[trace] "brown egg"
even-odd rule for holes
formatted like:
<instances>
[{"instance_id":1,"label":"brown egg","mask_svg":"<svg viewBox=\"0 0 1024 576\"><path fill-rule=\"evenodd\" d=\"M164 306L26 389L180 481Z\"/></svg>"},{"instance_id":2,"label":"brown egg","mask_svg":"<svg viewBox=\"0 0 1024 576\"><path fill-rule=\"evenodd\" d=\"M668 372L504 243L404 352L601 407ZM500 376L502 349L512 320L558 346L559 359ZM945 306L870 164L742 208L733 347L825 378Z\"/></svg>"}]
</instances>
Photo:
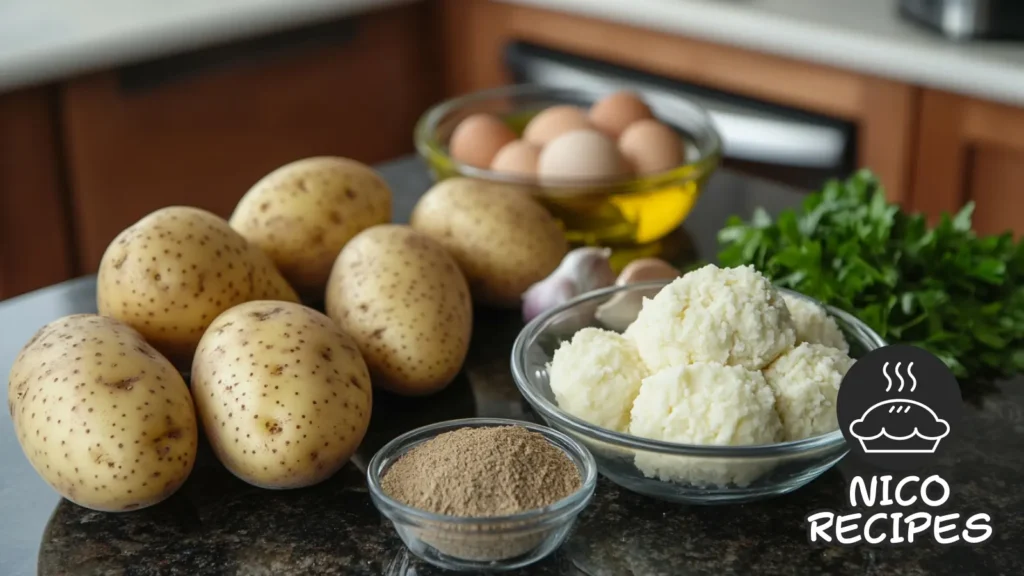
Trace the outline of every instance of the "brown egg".
<instances>
[{"instance_id":1,"label":"brown egg","mask_svg":"<svg viewBox=\"0 0 1024 576\"><path fill-rule=\"evenodd\" d=\"M594 104L591 108L588 116L591 124L609 136L616 139L633 123L645 119L652 119L653 115L650 109L637 93L626 91L620 91L605 97Z\"/></svg>"},{"instance_id":2,"label":"brown egg","mask_svg":"<svg viewBox=\"0 0 1024 576\"><path fill-rule=\"evenodd\" d=\"M629 126L618 140L618 148L637 174L651 174L671 169L682 164L685 158L682 137L671 128L655 120L640 120Z\"/></svg>"},{"instance_id":3,"label":"brown egg","mask_svg":"<svg viewBox=\"0 0 1024 576\"><path fill-rule=\"evenodd\" d=\"M480 113L469 116L462 120L452 133L449 144L449 151L453 159L463 163L482 168L488 168L499 150L508 143L516 139L516 134L498 118L492 115Z\"/></svg>"},{"instance_id":4,"label":"brown egg","mask_svg":"<svg viewBox=\"0 0 1024 576\"><path fill-rule=\"evenodd\" d=\"M543 148L538 161L538 174L542 180L569 180L573 179L588 180L613 179L629 175L629 166L622 157L614 141L602 133L592 129L584 129L569 132L559 137Z\"/></svg>"},{"instance_id":5,"label":"brown egg","mask_svg":"<svg viewBox=\"0 0 1024 576\"><path fill-rule=\"evenodd\" d=\"M585 112L576 106L566 105L561 105L548 108L536 115L526 126L523 133L523 138L527 141L538 146L542 147L561 135L571 131L591 127Z\"/></svg>"},{"instance_id":6,"label":"brown egg","mask_svg":"<svg viewBox=\"0 0 1024 576\"><path fill-rule=\"evenodd\" d=\"M525 176L536 176L537 166L541 148L524 140L515 140L502 147L495 156L490 167L494 171Z\"/></svg>"}]
</instances>

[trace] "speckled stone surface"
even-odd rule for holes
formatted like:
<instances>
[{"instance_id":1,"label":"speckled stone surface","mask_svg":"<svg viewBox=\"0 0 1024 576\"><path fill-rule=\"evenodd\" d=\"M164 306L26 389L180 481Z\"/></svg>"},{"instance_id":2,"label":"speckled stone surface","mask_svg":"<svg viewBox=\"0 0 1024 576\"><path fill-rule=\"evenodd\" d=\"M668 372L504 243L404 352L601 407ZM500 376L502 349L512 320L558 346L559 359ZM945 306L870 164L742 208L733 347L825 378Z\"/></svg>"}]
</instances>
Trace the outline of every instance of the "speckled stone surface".
<instances>
[{"instance_id":1,"label":"speckled stone surface","mask_svg":"<svg viewBox=\"0 0 1024 576\"><path fill-rule=\"evenodd\" d=\"M520 325L514 316L490 314L479 317L477 327L489 329L490 344L473 346L466 374L441 394L427 399L408 399L378 394L370 431L354 462L331 480L310 489L277 493L250 487L228 475L206 452L182 492L154 509L119 515L96 513L62 501L41 538L40 574L139 574L395 575L418 576L446 573L413 558L372 504L363 477L366 462L378 448L395 435L430 422L479 415L533 418L507 373L505 354ZM592 504L584 511L571 538L550 558L513 574L544 576L584 574L595 576L642 575L805 574L1020 574L1024 568L1024 552L1018 544L1024 535L1024 495L1016 490L1024 474L1024 383L1015 382L969 397L954 449L941 464L918 475L938 473L951 484L952 496L943 508L967 515L983 511L992 515L993 537L981 546L940 546L928 539L903 547L812 547L807 540L804 517L816 509L847 510L846 478L857 464L852 457L807 486L791 494L759 503L714 507L687 506L662 502L628 492L601 478Z\"/></svg>"},{"instance_id":2,"label":"speckled stone surface","mask_svg":"<svg viewBox=\"0 0 1024 576\"><path fill-rule=\"evenodd\" d=\"M353 461L331 479L313 488L290 491L269 491L250 487L228 474L204 447L192 477L178 494L154 508L123 514L95 513L64 501L22 513L18 495L38 491L41 480L28 474L0 479L0 516L8 520L0 546L0 565L15 566L5 574L29 573L19 569L31 561L41 575L200 575L244 574L281 576L316 575L383 575L422 576L448 573L413 558L371 502L364 480L365 465L376 450L398 434L431 422L480 415L536 420L515 388L508 366L510 347L522 324L515 313L478 312L473 344L463 372L449 388L432 397L412 399L376 393L370 431ZM1024 496L1017 490L1024 476L1024 380L981 390L969 385L963 421L944 460L918 475L938 473L950 483L952 496L942 510L969 515L983 511L992 515L993 537L980 546L938 546L929 536L911 546L810 546L803 519L817 509L847 510L846 480L856 471L853 456L797 492L760 503L714 507L695 507L666 503L630 493L601 478L594 498L566 543L546 560L510 574L540 576L651 576L755 574L986 575L1024 573ZM745 199L733 190L734 207L721 207L722 214L772 202L792 203L798 198L767 190ZM17 522L29 524L39 517L50 517L42 530L24 536L40 544L29 552L16 545ZM89 302L90 284L79 282L51 295L72 302ZM707 245L706 233L721 225L695 222L694 245ZM23 458L16 444L4 443L3 458ZM0 435L13 436L9 422L0 422ZM11 317L0 304L0 321ZM712 201L704 210L719 209Z\"/></svg>"}]
</instances>

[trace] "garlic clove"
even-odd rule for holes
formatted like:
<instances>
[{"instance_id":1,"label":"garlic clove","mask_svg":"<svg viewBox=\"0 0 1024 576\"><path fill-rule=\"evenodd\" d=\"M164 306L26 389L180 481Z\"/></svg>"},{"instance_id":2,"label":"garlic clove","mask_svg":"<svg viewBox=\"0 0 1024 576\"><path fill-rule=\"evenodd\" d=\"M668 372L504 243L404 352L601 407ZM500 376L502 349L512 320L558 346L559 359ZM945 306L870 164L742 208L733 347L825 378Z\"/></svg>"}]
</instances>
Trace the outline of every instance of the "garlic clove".
<instances>
[{"instance_id":1,"label":"garlic clove","mask_svg":"<svg viewBox=\"0 0 1024 576\"><path fill-rule=\"evenodd\" d=\"M616 280L616 276L610 264L610 258L613 251L609 248L582 247L571 251L563 261L566 265L566 272L572 274L576 284L578 294L613 285ZM566 263L566 259L571 261Z\"/></svg>"},{"instance_id":2,"label":"garlic clove","mask_svg":"<svg viewBox=\"0 0 1024 576\"><path fill-rule=\"evenodd\" d=\"M643 258L631 262L625 266L616 280L616 285L621 286L636 283L658 280L665 280L677 278L680 274L678 270L663 260L656 258Z\"/></svg>"},{"instance_id":3,"label":"garlic clove","mask_svg":"<svg viewBox=\"0 0 1024 576\"><path fill-rule=\"evenodd\" d=\"M605 328L619 332L622 332L635 321L642 308L643 300L642 296L636 295L636 297L626 294L617 294L601 305L595 311L595 317Z\"/></svg>"},{"instance_id":4,"label":"garlic clove","mask_svg":"<svg viewBox=\"0 0 1024 576\"><path fill-rule=\"evenodd\" d=\"M650 292L657 293L657 288L650 291L633 290L626 292L619 292L598 307L595 312L595 318L609 329L623 331L634 321L642 308L644 296L653 296ZM656 258L644 258L629 263L622 271L616 280L615 285L620 286L657 280L667 280L676 278L680 275L679 271L666 262Z\"/></svg>"},{"instance_id":5,"label":"garlic clove","mask_svg":"<svg viewBox=\"0 0 1024 576\"><path fill-rule=\"evenodd\" d=\"M531 286L522 296L524 320L528 321L541 313L583 293L614 284L616 278L609 261L612 252L610 248L590 247L583 247L569 251L555 270L547 277Z\"/></svg>"},{"instance_id":6,"label":"garlic clove","mask_svg":"<svg viewBox=\"0 0 1024 576\"><path fill-rule=\"evenodd\" d=\"M546 279L534 284L522 295L522 311L524 321L528 322L545 311L573 298L576 294L575 284L569 277L551 276Z\"/></svg>"}]
</instances>

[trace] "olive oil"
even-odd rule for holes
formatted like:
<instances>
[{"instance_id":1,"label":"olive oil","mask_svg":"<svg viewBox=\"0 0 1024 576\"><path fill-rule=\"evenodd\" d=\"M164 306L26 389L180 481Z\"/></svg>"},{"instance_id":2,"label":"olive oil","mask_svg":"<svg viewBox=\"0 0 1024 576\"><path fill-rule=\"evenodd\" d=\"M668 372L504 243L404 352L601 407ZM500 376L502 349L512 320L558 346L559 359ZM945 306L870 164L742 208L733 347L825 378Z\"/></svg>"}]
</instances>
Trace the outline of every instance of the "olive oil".
<instances>
[{"instance_id":1,"label":"olive oil","mask_svg":"<svg viewBox=\"0 0 1024 576\"><path fill-rule=\"evenodd\" d=\"M692 210L710 174L718 163L717 155L702 157L686 135L680 135L687 143L687 158L700 160L668 172L648 177L639 177L621 184L560 190L525 181L511 182L497 175L496 180L526 188L562 222L569 242L575 245L596 245L627 249L631 252L658 252L657 242L679 227ZM437 180L458 175L482 178L477 174L462 174L447 155L438 151L427 158ZM503 120L519 135L538 110L525 110L506 115Z\"/></svg>"}]
</instances>

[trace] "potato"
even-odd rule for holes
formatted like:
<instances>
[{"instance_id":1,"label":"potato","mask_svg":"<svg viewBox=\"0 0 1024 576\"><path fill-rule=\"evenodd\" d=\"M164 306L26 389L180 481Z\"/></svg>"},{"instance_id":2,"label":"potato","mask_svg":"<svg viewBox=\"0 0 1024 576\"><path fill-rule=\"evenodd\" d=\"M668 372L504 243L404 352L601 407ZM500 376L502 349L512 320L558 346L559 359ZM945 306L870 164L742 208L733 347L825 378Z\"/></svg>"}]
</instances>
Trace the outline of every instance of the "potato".
<instances>
[{"instance_id":1,"label":"potato","mask_svg":"<svg viewBox=\"0 0 1024 576\"><path fill-rule=\"evenodd\" d=\"M492 185L467 178L457 177L440 181L420 199L412 213L411 226L441 243L455 258L468 281L475 301L482 304L503 307L519 307L521 294L534 283L546 277L558 266L568 249L564 233L556 220L539 204L519 189Z\"/></svg>"},{"instance_id":2,"label":"potato","mask_svg":"<svg viewBox=\"0 0 1024 576\"><path fill-rule=\"evenodd\" d=\"M201 209L186 207L169 207L153 212L119 234L104 253L98 272L97 303L100 313L117 319L135 328L155 347L180 367L187 368L204 331L218 314L239 303L260 299L298 301L298 297L264 253L249 244L221 218Z\"/></svg>"},{"instance_id":3,"label":"potato","mask_svg":"<svg viewBox=\"0 0 1024 576\"><path fill-rule=\"evenodd\" d=\"M78 314L59 319L41 328L19 353L13 365L8 384L9 408L19 443L35 470L62 496L82 506L101 511L125 511L149 507L169 497L183 484L193 468L197 449L197 428L192 399L180 373L133 329L113 319L91 314Z\"/></svg>"},{"instance_id":4,"label":"potato","mask_svg":"<svg viewBox=\"0 0 1024 576\"><path fill-rule=\"evenodd\" d=\"M331 268L342 247L357 233L368 227L391 221L392 193L385 181L366 165L349 159L333 157L314 157L293 162L274 171L255 184L240 201L230 219L230 225L248 240L268 254L287 280L308 300L322 300Z\"/></svg>"},{"instance_id":5,"label":"potato","mask_svg":"<svg viewBox=\"0 0 1024 576\"><path fill-rule=\"evenodd\" d=\"M326 296L327 314L353 337L369 367L373 383L393 392L408 395L425 395L442 389L456 376L466 357L472 329L472 305L466 281L453 259L439 244L404 225L378 225L362 232L353 238L340 253L330 276Z\"/></svg>"},{"instance_id":6,"label":"potato","mask_svg":"<svg viewBox=\"0 0 1024 576\"><path fill-rule=\"evenodd\" d=\"M372 397L369 372L354 342L322 313L298 304L276 301L253 301L236 306L218 316L201 339L192 367L192 387L203 428L218 459L237 477L258 487L277 489L307 487L329 477L345 464L361 442L370 420Z\"/></svg>"}]
</instances>

